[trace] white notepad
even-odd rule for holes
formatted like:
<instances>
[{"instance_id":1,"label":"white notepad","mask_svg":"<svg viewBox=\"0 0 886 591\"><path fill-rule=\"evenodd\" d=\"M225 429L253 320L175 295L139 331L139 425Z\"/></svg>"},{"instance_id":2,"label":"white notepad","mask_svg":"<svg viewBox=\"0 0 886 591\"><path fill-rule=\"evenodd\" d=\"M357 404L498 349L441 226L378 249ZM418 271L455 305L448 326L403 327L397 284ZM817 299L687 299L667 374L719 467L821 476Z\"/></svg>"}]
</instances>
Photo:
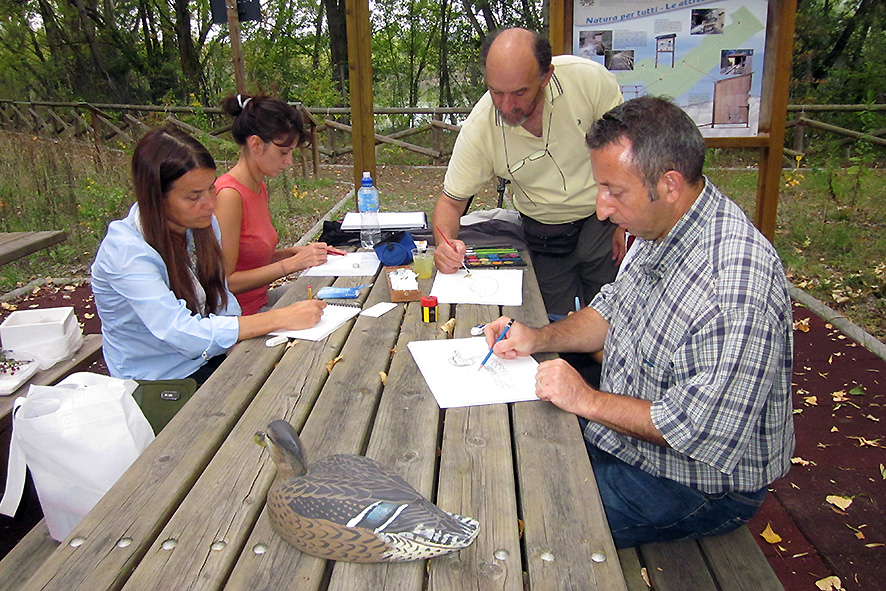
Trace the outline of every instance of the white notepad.
<instances>
[{"instance_id":1,"label":"white notepad","mask_svg":"<svg viewBox=\"0 0 886 591\"><path fill-rule=\"evenodd\" d=\"M383 230L400 230L423 229L427 229L427 215L423 212L379 212L378 217L379 227ZM361 229L361 220L360 213L356 212L347 212L341 226L341 231L357 231Z\"/></svg>"},{"instance_id":2,"label":"white notepad","mask_svg":"<svg viewBox=\"0 0 886 591\"><path fill-rule=\"evenodd\" d=\"M285 336L289 338L314 341L318 341L323 339L346 322L346 321L360 313L361 308L357 306L347 306L331 304L325 307L320 321L314 326L308 329L275 331L269 334Z\"/></svg>"}]
</instances>

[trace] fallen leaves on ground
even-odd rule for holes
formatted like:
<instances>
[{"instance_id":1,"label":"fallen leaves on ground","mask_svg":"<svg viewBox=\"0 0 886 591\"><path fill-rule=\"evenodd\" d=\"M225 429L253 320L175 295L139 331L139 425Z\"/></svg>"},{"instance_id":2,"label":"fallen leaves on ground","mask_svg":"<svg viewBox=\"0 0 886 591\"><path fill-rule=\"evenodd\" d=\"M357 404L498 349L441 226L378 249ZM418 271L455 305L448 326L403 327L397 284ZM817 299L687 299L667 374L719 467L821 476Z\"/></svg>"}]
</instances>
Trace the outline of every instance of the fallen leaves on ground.
<instances>
[{"instance_id":1,"label":"fallen leaves on ground","mask_svg":"<svg viewBox=\"0 0 886 591\"><path fill-rule=\"evenodd\" d=\"M794 330L798 330L802 332L809 332L810 328L809 324L810 318L808 317L803 319L795 321L793 325Z\"/></svg>"},{"instance_id":2,"label":"fallen leaves on ground","mask_svg":"<svg viewBox=\"0 0 886 591\"><path fill-rule=\"evenodd\" d=\"M871 447L886 448L886 447L880 443L881 439L867 439L863 437L857 436L846 436L850 439L855 439L859 441L859 446L862 447L869 446Z\"/></svg>"},{"instance_id":3,"label":"fallen leaves on ground","mask_svg":"<svg viewBox=\"0 0 886 591\"><path fill-rule=\"evenodd\" d=\"M798 456L799 457L795 457L791 458L791 463L794 464L802 465L803 466L816 465L815 462L806 460Z\"/></svg>"},{"instance_id":4,"label":"fallen leaves on ground","mask_svg":"<svg viewBox=\"0 0 886 591\"><path fill-rule=\"evenodd\" d=\"M782 541L782 537L776 533L774 531L769 523L768 523L766 527L760 535L765 541L771 544L775 544Z\"/></svg>"},{"instance_id":5,"label":"fallen leaves on ground","mask_svg":"<svg viewBox=\"0 0 886 591\"><path fill-rule=\"evenodd\" d=\"M836 576L830 576L823 579L819 580L815 583L816 587L822 591L844 591L840 578Z\"/></svg>"},{"instance_id":6,"label":"fallen leaves on ground","mask_svg":"<svg viewBox=\"0 0 886 591\"><path fill-rule=\"evenodd\" d=\"M825 498L827 502L845 511L852 503L852 499L847 497L835 495L829 495Z\"/></svg>"}]
</instances>

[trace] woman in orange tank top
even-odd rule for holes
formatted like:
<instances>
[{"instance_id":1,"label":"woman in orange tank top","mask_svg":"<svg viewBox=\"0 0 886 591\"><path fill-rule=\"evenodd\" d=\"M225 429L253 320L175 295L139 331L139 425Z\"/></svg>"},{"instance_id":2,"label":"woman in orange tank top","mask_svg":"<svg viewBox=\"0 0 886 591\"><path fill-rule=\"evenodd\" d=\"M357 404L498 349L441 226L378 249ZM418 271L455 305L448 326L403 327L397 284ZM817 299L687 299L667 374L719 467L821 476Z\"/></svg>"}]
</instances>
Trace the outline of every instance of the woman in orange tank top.
<instances>
[{"instance_id":1,"label":"woman in orange tank top","mask_svg":"<svg viewBox=\"0 0 886 591\"><path fill-rule=\"evenodd\" d=\"M230 171L218 178L215 184L218 200L216 215L221 228L222 249L229 288L236 295L244 316L272 307L285 289L269 291L269 284L294 272L325 262L330 248L324 243L314 243L304 246L278 248L278 235L272 224L265 179L276 177L292 164L294 150L307 144L309 139L298 111L282 100L262 95L254 96L240 94L223 99L221 109L233 118L232 136L241 149L238 161Z\"/></svg>"}]
</instances>

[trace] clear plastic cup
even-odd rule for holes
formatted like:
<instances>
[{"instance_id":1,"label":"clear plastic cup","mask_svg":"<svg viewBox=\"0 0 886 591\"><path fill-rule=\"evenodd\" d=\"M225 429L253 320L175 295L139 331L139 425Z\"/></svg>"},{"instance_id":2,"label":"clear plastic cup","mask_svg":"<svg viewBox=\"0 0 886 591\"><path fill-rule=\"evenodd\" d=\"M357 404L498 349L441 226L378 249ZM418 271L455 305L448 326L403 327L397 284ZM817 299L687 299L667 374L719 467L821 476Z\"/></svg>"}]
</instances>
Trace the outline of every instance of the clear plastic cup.
<instances>
[{"instance_id":1,"label":"clear plastic cup","mask_svg":"<svg viewBox=\"0 0 886 591\"><path fill-rule=\"evenodd\" d=\"M434 247L429 247L424 250L414 249L412 250L413 262L413 268L419 279L427 279L432 277L434 265Z\"/></svg>"}]
</instances>

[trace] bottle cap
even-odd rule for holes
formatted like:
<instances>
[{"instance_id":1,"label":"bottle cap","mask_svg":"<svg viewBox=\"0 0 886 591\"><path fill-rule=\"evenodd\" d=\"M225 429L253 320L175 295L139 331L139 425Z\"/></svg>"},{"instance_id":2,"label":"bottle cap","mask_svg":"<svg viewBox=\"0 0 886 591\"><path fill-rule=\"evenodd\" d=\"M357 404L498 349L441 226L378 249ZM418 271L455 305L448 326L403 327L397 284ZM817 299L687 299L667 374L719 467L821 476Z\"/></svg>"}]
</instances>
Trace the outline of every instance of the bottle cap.
<instances>
[{"instance_id":1,"label":"bottle cap","mask_svg":"<svg viewBox=\"0 0 886 591\"><path fill-rule=\"evenodd\" d=\"M420 301L422 307L435 307L439 304L436 296L423 296Z\"/></svg>"},{"instance_id":2,"label":"bottle cap","mask_svg":"<svg viewBox=\"0 0 886 591\"><path fill-rule=\"evenodd\" d=\"M371 177L371 173L369 171L365 171L361 180L361 186L371 186L373 185L373 181Z\"/></svg>"}]
</instances>

